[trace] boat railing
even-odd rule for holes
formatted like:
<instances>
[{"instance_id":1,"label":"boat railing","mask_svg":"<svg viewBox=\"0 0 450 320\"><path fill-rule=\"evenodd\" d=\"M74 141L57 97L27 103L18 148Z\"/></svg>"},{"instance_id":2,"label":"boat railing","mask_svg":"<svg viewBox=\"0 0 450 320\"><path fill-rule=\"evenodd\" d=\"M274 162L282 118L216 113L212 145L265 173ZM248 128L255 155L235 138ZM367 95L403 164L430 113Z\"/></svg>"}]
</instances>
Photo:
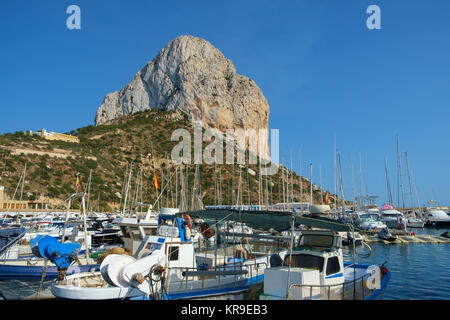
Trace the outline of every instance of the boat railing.
<instances>
[{"instance_id":1,"label":"boat railing","mask_svg":"<svg viewBox=\"0 0 450 320\"><path fill-rule=\"evenodd\" d=\"M254 263L249 263L245 264L241 262L235 262L210 268L207 270L201 270L197 267L171 267L167 269L167 276L166 288L170 287L170 283L174 284L179 284L179 289L184 289L185 292L193 289L188 284L194 280L201 280L200 286L195 288L204 289L206 285L211 286L211 280L216 280L215 284L218 289L225 285L235 287L242 286L244 280L246 285L252 285L258 283L254 278L263 274L269 263L268 258L267 261L258 261L254 260ZM177 274L182 276L171 278L171 274Z\"/></svg>"},{"instance_id":2,"label":"boat railing","mask_svg":"<svg viewBox=\"0 0 450 320\"><path fill-rule=\"evenodd\" d=\"M373 294L376 289L370 289L367 285L367 280L370 276L370 273L369 273L349 281L343 282L345 283L326 285L293 284L289 286L287 300L359 300L363 300Z\"/></svg>"}]
</instances>

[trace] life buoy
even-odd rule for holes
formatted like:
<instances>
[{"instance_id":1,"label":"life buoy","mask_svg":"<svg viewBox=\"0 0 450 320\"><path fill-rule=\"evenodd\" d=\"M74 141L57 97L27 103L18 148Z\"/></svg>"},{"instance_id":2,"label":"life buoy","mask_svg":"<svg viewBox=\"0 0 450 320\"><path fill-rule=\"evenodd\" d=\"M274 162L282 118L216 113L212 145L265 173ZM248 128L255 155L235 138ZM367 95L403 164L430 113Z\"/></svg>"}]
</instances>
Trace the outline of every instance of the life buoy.
<instances>
[{"instance_id":1,"label":"life buoy","mask_svg":"<svg viewBox=\"0 0 450 320\"><path fill-rule=\"evenodd\" d=\"M187 220L188 220L189 224L188 225L189 229L192 230L192 221L191 217L187 214L183 214L182 217Z\"/></svg>"}]
</instances>

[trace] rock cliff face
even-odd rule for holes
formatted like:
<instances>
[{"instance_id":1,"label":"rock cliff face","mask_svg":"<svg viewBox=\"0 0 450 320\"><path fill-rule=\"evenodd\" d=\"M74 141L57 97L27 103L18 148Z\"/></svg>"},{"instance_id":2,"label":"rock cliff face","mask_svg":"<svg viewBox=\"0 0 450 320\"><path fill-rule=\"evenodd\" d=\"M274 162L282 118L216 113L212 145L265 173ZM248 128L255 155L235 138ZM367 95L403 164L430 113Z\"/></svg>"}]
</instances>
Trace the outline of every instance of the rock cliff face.
<instances>
[{"instance_id":1,"label":"rock cliff face","mask_svg":"<svg viewBox=\"0 0 450 320\"><path fill-rule=\"evenodd\" d=\"M242 75L238 75L232 62L223 56L221 52L205 40L191 36L180 36L175 39L159 52L155 59L151 61L135 75L131 82L119 91L108 94L97 111L95 120L97 125L107 123L120 116L150 109L173 110L177 109L186 113L191 121L201 120L204 127L216 128L223 132L227 129L268 129L269 105L263 94L254 81Z\"/></svg>"}]
</instances>

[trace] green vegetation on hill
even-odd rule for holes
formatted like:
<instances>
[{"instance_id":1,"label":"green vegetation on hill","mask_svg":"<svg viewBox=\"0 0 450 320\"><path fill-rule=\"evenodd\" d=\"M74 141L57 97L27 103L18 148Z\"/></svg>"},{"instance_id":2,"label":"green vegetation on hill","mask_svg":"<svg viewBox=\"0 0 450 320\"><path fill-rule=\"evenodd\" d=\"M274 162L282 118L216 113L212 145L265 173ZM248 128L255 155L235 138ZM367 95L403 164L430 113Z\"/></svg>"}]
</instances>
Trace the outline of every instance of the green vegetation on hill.
<instances>
[{"instance_id":1,"label":"green vegetation on hill","mask_svg":"<svg viewBox=\"0 0 450 320\"><path fill-rule=\"evenodd\" d=\"M144 202L153 203L157 197L153 183L153 171L156 170L162 186L166 184L168 175L172 176L171 182L164 196L164 205L173 206L176 198L175 187L175 165L169 160L173 147L179 142L172 142L170 138L174 129L183 128L193 133L192 125L184 114L167 111L152 110L121 118L108 125L89 126L70 131L71 135L75 135L80 139L80 144L54 140L47 140L39 136L33 136L20 132L0 135L0 185L5 186L5 193L12 198L25 164L27 163L26 183L24 189L24 199L36 200L43 196L53 199L55 203L64 200L67 196L75 191L75 177L78 172L83 189L87 186L90 170L92 170L91 194L90 198L91 208L106 211L112 211L118 208L123 190L124 177L128 166L133 163L133 176L130 194L134 198L137 171L142 169L143 177L142 193ZM231 204L232 198L236 199L238 192L239 166L235 165L234 180L234 196L232 191L233 179L233 165L217 165L216 178L221 177L222 204ZM256 175L248 175L245 168L241 169L241 189L243 203L258 204L259 173L257 165L249 165ZM208 205L218 204L215 192L214 165L200 165L200 187L203 204ZM281 169L277 174L267 178L268 193L263 196L273 203L282 202L282 188ZM188 168L188 192L192 192L194 178L195 166L191 164ZM299 202L299 177L293 173L294 200ZM309 199L309 182L303 179L304 201ZM321 193L314 191L313 198L318 201ZM182 166L185 173L187 166ZM266 186L265 177L262 185ZM192 198L190 193L186 198Z\"/></svg>"}]
</instances>

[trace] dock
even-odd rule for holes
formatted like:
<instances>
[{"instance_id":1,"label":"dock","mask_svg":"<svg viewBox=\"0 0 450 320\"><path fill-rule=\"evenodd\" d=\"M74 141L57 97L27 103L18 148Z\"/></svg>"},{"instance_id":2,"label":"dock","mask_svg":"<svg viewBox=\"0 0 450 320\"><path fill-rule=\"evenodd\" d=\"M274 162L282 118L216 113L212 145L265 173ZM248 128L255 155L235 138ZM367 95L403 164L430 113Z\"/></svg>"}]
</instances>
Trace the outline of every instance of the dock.
<instances>
[{"instance_id":1,"label":"dock","mask_svg":"<svg viewBox=\"0 0 450 320\"><path fill-rule=\"evenodd\" d=\"M440 236L428 235L397 235L397 239L394 241L388 241L380 239L376 236L370 235L362 235L364 241L369 243L372 242L381 242L387 244L398 244L421 243L438 243L436 244L445 243L450 243L450 239L444 238Z\"/></svg>"}]
</instances>

